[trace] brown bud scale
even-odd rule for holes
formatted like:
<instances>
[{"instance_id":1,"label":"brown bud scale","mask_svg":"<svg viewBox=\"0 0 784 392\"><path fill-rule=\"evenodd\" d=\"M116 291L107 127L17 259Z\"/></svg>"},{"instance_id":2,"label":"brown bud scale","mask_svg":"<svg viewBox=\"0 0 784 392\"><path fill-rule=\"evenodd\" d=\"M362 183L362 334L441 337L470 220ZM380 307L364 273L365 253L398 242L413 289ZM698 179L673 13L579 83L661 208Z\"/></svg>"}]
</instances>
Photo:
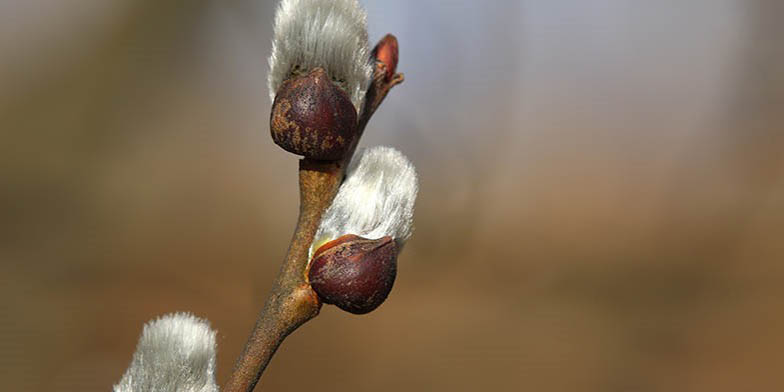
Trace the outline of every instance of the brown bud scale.
<instances>
[{"instance_id":1,"label":"brown bud scale","mask_svg":"<svg viewBox=\"0 0 784 392\"><path fill-rule=\"evenodd\" d=\"M363 314L372 311L384 302L391 290L396 276L396 267L398 250L396 242L390 237L373 240L366 239L355 235L347 235L324 245L315 252L308 275L310 284L324 303L333 304L346 311L356 314Z\"/></svg>"},{"instance_id":2,"label":"brown bud scale","mask_svg":"<svg viewBox=\"0 0 784 392\"><path fill-rule=\"evenodd\" d=\"M343 158L357 134L357 112L347 94L331 81L323 69L317 68L307 74L293 77L283 83L278 90L272 108L270 122L271 135L275 143L287 151L316 160L337 160Z\"/></svg>"},{"instance_id":3,"label":"brown bud scale","mask_svg":"<svg viewBox=\"0 0 784 392\"><path fill-rule=\"evenodd\" d=\"M385 80L390 81L395 74L398 62L398 43L396 38L393 34L388 34L382 38L375 47L372 52L372 57L385 66Z\"/></svg>"}]
</instances>

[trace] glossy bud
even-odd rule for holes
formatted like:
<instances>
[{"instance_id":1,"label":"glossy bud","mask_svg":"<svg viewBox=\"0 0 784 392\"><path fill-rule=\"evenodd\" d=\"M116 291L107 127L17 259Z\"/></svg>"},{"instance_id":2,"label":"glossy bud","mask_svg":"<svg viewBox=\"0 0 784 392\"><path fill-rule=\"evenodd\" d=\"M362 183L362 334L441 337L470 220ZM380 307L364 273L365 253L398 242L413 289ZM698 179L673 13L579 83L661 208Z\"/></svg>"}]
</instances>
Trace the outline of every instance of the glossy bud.
<instances>
[{"instance_id":1,"label":"glossy bud","mask_svg":"<svg viewBox=\"0 0 784 392\"><path fill-rule=\"evenodd\" d=\"M308 275L310 284L323 302L336 305L343 310L356 314L365 314L375 309L384 302L391 290L395 279L398 249L395 241L390 237L385 237L375 240L370 240L354 235L345 235L320 247L314 254Z\"/></svg>"},{"instance_id":2,"label":"glossy bud","mask_svg":"<svg viewBox=\"0 0 784 392\"><path fill-rule=\"evenodd\" d=\"M357 112L347 94L331 80L323 69L317 68L305 75L290 78L280 86L273 103L270 122L271 134L274 142L287 151L315 160L337 160L343 158L357 134Z\"/></svg>"},{"instance_id":3,"label":"glossy bud","mask_svg":"<svg viewBox=\"0 0 784 392\"><path fill-rule=\"evenodd\" d=\"M393 34L388 34L382 38L375 47L372 52L372 57L385 65L386 74L385 75L385 80L388 81L395 75L396 69L398 62L398 43L396 38Z\"/></svg>"}]
</instances>

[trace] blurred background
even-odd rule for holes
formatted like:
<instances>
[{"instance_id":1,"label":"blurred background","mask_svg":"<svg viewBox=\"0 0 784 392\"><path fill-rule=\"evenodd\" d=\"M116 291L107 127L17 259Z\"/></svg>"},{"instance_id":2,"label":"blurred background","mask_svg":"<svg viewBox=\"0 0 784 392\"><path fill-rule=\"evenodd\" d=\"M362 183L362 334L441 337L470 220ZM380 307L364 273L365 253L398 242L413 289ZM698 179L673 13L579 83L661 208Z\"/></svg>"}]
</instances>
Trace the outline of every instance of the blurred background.
<instances>
[{"instance_id":1,"label":"blurred background","mask_svg":"<svg viewBox=\"0 0 784 392\"><path fill-rule=\"evenodd\" d=\"M389 31L398 36L405 83L395 88L369 124L363 145L392 145L411 157L421 175L415 234L399 261L398 281L388 301L372 315L352 316L329 306L285 341L261 380L261 391L474 391L478 389L560 391L723 391L784 389L784 262L784 33L782 1L726 0L658 1L365 1L372 44ZM218 331L219 381L222 385L243 345L282 261L297 216L296 159L273 144L268 129L270 102L265 83L274 1L13 0L0 3L0 378L6 391L105 391L118 381L128 364L144 322L166 312L189 311L209 319ZM286 379L291 373L304 374L294 386Z\"/></svg>"}]
</instances>

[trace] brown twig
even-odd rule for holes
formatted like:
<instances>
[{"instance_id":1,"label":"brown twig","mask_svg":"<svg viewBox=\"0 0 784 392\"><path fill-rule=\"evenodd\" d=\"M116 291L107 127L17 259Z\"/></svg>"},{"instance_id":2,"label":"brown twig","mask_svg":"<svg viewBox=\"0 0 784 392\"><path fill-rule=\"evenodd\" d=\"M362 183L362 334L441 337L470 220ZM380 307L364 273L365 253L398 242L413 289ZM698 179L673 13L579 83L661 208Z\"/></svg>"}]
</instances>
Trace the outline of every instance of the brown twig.
<instances>
[{"instance_id":1,"label":"brown twig","mask_svg":"<svg viewBox=\"0 0 784 392\"><path fill-rule=\"evenodd\" d=\"M403 81L403 74L393 74L390 78L386 64L377 61L373 81L367 93L365 107L358 121L359 132L344 161L320 161L301 159L299 166L300 209L297 226L286 256L270 295L261 312L231 375L223 388L223 392L249 392L253 390L276 350L287 336L303 324L318 315L321 305L320 300L307 281L308 252L323 213L330 205L342 181L346 167L370 118L392 87ZM383 43L395 37L386 36L378 45Z\"/></svg>"},{"instance_id":2,"label":"brown twig","mask_svg":"<svg viewBox=\"0 0 784 392\"><path fill-rule=\"evenodd\" d=\"M321 162L304 159L300 161L299 175L300 197L300 213L298 223L286 257L272 291L238 360L232 373L223 390L228 391L252 391L275 351L286 337L298 327L318 314L321 304L316 294L310 287L306 280L304 271L308 261L308 251L320 221L322 214L330 204L339 186L342 173L341 166L333 162Z\"/></svg>"}]
</instances>

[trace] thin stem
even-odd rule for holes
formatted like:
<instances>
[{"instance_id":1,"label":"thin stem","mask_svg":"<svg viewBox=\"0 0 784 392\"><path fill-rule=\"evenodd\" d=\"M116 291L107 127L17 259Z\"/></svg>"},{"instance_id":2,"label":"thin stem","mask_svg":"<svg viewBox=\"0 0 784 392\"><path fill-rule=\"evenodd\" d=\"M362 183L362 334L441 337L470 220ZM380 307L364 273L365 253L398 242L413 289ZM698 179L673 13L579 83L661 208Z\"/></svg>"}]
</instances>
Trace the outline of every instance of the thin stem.
<instances>
[{"instance_id":1,"label":"thin stem","mask_svg":"<svg viewBox=\"0 0 784 392\"><path fill-rule=\"evenodd\" d=\"M391 88L404 81L404 75L401 73L397 73L387 80L386 77L386 67L381 63L377 63L374 73L374 78L370 88L366 96L366 107L359 120L360 136L375 111L381 104L387 95Z\"/></svg>"},{"instance_id":2,"label":"thin stem","mask_svg":"<svg viewBox=\"0 0 784 392\"><path fill-rule=\"evenodd\" d=\"M376 61L373 79L370 87L367 92L365 100L365 106L360 115L358 122L358 135L355 139L344 162L346 168L357 147L360 139L370 119L392 88L404 81L404 75L398 72L387 79L387 69L384 63Z\"/></svg>"},{"instance_id":3,"label":"thin stem","mask_svg":"<svg viewBox=\"0 0 784 392\"><path fill-rule=\"evenodd\" d=\"M319 299L305 279L305 270L308 260L308 251L323 214L336 194L343 172L340 164L332 162L321 162L304 159L300 161L299 175L300 195L300 213L296 229L286 257L277 279L273 286L271 294L266 303L223 391L252 391L271 358L284 339L297 328L318 314L321 306Z\"/></svg>"}]
</instances>

